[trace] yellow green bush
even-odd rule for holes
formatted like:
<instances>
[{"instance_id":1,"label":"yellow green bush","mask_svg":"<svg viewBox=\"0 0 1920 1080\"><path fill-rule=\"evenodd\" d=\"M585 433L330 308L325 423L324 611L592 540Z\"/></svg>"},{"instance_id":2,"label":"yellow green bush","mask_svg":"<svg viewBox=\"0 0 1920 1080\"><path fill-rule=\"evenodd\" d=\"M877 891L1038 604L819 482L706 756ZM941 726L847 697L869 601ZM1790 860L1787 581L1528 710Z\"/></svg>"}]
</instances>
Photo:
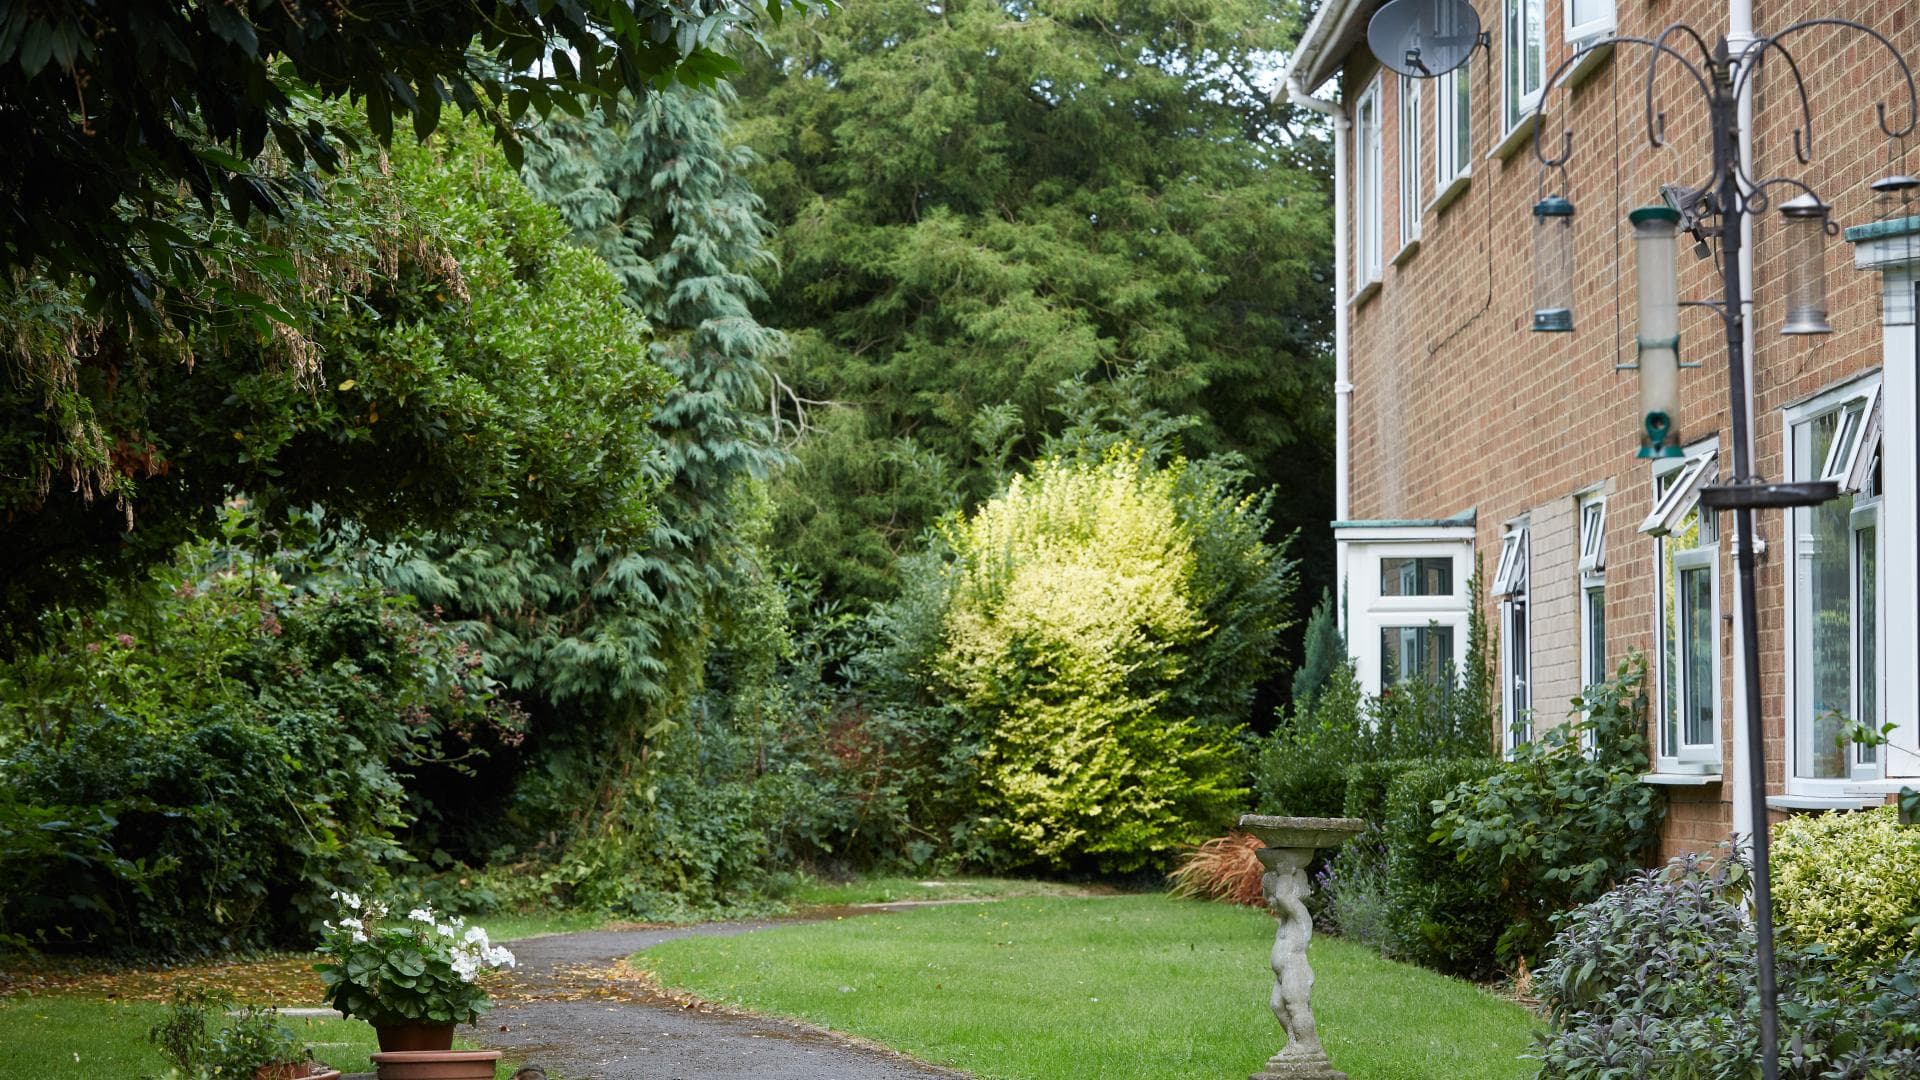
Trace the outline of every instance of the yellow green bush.
<instances>
[{"instance_id":1,"label":"yellow green bush","mask_svg":"<svg viewBox=\"0 0 1920 1080\"><path fill-rule=\"evenodd\" d=\"M978 720L984 733L979 765L986 824L1014 857L1063 866L1088 858L1107 871L1133 871L1221 830L1245 799L1236 723L1195 715L1177 688L1220 625L1206 618L1208 560L1188 508L1191 476L1181 461L1156 468L1137 447L1119 446L1099 456L1044 461L970 516L948 522L943 535L955 558L945 567L948 600L933 674L944 701ZM1258 503L1217 497L1203 500L1229 516L1245 515L1243 557L1285 574L1277 553L1258 539Z\"/></svg>"},{"instance_id":2,"label":"yellow green bush","mask_svg":"<svg viewBox=\"0 0 1920 1080\"><path fill-rule=\"evenodd\" d=\"M1858 812L1795 816L1775 828L1772 851L1773 895L1782 941L1799 946L1822 945L1838 958L1853 965L1889 961L1915 950L1920 944L1920 829L1899 826L1893 806Z\"/></svg>"}]
</instances>

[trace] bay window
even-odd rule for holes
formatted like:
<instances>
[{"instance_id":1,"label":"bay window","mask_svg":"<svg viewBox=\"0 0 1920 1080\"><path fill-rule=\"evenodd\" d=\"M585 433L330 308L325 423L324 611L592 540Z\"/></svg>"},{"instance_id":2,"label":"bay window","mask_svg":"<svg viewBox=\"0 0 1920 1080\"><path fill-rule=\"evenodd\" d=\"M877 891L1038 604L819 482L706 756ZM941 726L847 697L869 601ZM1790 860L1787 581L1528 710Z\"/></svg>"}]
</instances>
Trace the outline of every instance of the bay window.
<instances>
[{"instance_id":1,"label":"bay window","mask_svg":"<svg viewBox=\"0 0 1920 1080\"><path fill-rule=\"evenodd\" d=\"M1472 524L1446 520L1423 523L1389 522L1345 522L1335 527L1344 579L1344 623L1357 679L1369 694L1408 680L1455 681L1462 667L1467 643L1469 595L1467 584L1472 572Z\"/></svg>"}]
</instances>

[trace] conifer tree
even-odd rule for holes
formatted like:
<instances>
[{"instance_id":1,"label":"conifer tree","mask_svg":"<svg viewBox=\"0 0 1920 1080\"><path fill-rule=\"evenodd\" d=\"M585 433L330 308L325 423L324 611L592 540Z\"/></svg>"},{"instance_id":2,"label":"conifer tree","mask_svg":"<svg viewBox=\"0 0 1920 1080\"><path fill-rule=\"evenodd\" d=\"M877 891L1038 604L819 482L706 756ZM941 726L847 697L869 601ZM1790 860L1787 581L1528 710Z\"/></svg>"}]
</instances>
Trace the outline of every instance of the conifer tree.
<instances>
[{"instance_id":1,"label":"conifer tree","mask_svg":"<svg viewBox=\"0 0 1920 1080\"><path fill-rule=\"evenodd\" d=\"M730 622L732 599L761 572L749 533L758 510L751 488L778 460L766 404L771 378L768 363L783 347L782 337L755 320L750 306L763 296L750 271L770 258L759 203L743 178L751 152L727 145L724 103L717 94L680 87L546 125L528 153L526 180L537 196L560 209L576 240L608 261L624 284L624 301L654 327L653 359L677 379L652 421L664 448L648 460L656 517L644 547L534 534L444 540L396 570L394 584L465 614L503 681L535 695L536 738L529 748L547 767L529 770L517 800L524 826L546 831L567 815L591 824L589 832L621 830L621 809L658 781L648 764L677 724L700 681L717 631ZM617 842L598 848L618 860L640 845Z\"/></svg>"}]
</instances>

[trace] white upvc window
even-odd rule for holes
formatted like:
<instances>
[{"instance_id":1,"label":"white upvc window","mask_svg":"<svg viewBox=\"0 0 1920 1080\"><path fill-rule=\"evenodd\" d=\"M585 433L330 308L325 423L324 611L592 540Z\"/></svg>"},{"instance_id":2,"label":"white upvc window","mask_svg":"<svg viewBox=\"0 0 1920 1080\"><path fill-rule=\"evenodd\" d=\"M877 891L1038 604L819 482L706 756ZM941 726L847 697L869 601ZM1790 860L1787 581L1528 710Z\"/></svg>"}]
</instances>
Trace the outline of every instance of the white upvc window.
<instances>
[{"instance_id":1,"label":"white upvc window","mask_svg":"<svg viewBox=\"0 0 1920 1080\"><path fill-rule=\"evenodd\" d=\"M1399 238L1402 248L1419 241L1423 208L1422 185L1421 80L1402 75L1399 79L1399 169Z\"/></svg>"},{"instance_id":2,"label":"white upvc window","mask_svg":"<svg viewBox=\"0 0 1920 1080\"><path fill-rule=\"evenodd\" d=\"M1383 270L1382 235L1382 128L1380 112L1380 82L1377 76L1356 102L1354 111L1355 267L1356 276L1355 291L1381 279Z\"/></svg>"},{"instance_id":3,"label":"white upvc window","mask_svg":"<svg viewBox=\"0 0 1920 1080\"><path fill-rule=\"evenodd\" d=\"M1545 0L1504 0L1502 47L1505 77L1504 110L1505 129L1510 131L1519 125L1540 102L1546 75Z\"/></svg>"},{"instance_id":4,"label":"white upvc window","mask_svg":"<svg viewBox=\"0 0 1920 1080\"><path fill-rule=\"evenodd\" d=\"M1410 680L1456 681L1465 663L1471 598L1466 585L1472 573L1471 525L1451 525L1390 528L1357 525L1335 530L1346 569L1347 626L1349 649L1360 685L1370 693Z\"/></svg>"},{"instance_id":5,"label":"white upvc window","mask_svg":"<svg viewBox=\"0 0 1920 1080\"><path fill-rule=\"evenodd\" d=\"M1793 480L1836 479L1848 488L1836 500L1791 510L1788 599L1789 657L1789 794L1841 796L1846 785L1879 779L1884 773L1882 748L1848 739L1855 722L1877 732L1886 720L1885 606L1881 589L1884 537L1880 524L1878 376L1830 391L1786 411L1787 465Z\"/></svg>"},{"instance_id":6,"label":"white upvc window","mask_svg":"<svg viewBox=\"0 0 1920 1080\"><path fill-rule=\"evenodd\" d=\"M1443 197L1456 182L1469 174L1471 159L1471 110L1469 61L1436 79L1434 136L1436 201Z\"/></svg>"},{"instance_id":7,"label":"white upvc window","mask_svg":"<svg viewBox=\"0 0 1920 1080\"><path fill-rule=\"evenodd\" d=\"M1500 642L1501 712L1504 748L1509 755L1520 745L1531 741L1531 675L1532 671L1531 628L1529 605L1530 538L1527 523L1521 522L1510 527L1505 535L1492 591L1500 600Z\"/></svg>"},{"instance_id":8,"label":"white upvc window","mask_svg":"<svg viewBox=\"0 0 1920 1080\"><path fill-rule=\"evenodd\" d=\"M1613 35L1617 25L1615 0L1563 0L1565 39L1578 52L1590 47L1592 42Z\"/></svg>"},{"instance_id":9,"label":"white upvc window","mask_svg":"<svg viewBox=\"0 0 1920 1080\"><path fill-rule=\"evenodd\" d=\"M1657 772L1717 774L1721 768L1720 734L1722 724L1719 554L1717 520L1698 505L1699 490L1716 477L1718 446L1691 447L1688 458L1657 461L1653 470L1654 510L1642 524L1641 531L1655 536Z\"/></svg>"},{"instance_id":10,"label":"white upvc window","mask_svg":"<svg viewBox=\"0 0 1920 1080\"><path fill-rule=\"evenodd\" d=\"M1606 681L1609 677L1606 655L1605 599L1605 541L1606 501L1603 495L1596 493L1581 497L1576 503L1579 523L1580 551L1579 565L1580 659L1582 688Z\"/></svg>"}]
</instances>

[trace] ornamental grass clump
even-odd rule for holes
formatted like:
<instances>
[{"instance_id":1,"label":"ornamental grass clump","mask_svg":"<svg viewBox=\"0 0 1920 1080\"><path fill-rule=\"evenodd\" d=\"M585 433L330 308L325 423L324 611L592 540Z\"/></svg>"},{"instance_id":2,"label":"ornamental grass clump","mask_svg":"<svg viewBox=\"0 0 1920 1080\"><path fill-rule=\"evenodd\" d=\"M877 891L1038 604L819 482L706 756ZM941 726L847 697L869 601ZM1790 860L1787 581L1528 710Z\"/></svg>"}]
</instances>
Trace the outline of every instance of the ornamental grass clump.
<instances>
[{"instance_id":1,"label":"ornamental grass clump","mask_svg":"<svg viewBox=\"0 0 1920 1080\"><path fill-rule=\"evenodd\" d=\"M1256 853L1264 846L1258 838L1242 833L1234 832L1204 842L1183 857L1180 866L1170 875L1172 895L1257 907L1266 906L1261 885L1264 871Z\"/></svg>"},{"instance_id":2,"label":"ornamental grass clump","mask_svg":"<svg viewBox=\"0 0 1920 1080\"><path fill-rule=\"evenodd\" d=\"M1771 864L1773 897L1783 943L1805 946L1821 945L1843 963L1855 966L1896 959L1920 948L1920 830L1899 825L1895 807L1888 806L1857 812L1794 816L1775 828Z\"/></svg>"},{"instance_id":3,"label":"ornamental grass clump","mask_svg":"<svg viewBox=\"0 0 1920 1080\"><path fill-rule=\"evenodd\" d=\"M314 967L322 979L325 1001L346 1016L364 1019L378 1027L402 1024L473 1024L492 1004L479 979L484 972L512 967L513 953L490 942L486 931L457 917L444 918L428 907L415 908L403 919L392 919L388 903L335 893L342 906L339 922L325 922L326 934L318 952L327 959Z\"/></svg>"}]
</instances>

